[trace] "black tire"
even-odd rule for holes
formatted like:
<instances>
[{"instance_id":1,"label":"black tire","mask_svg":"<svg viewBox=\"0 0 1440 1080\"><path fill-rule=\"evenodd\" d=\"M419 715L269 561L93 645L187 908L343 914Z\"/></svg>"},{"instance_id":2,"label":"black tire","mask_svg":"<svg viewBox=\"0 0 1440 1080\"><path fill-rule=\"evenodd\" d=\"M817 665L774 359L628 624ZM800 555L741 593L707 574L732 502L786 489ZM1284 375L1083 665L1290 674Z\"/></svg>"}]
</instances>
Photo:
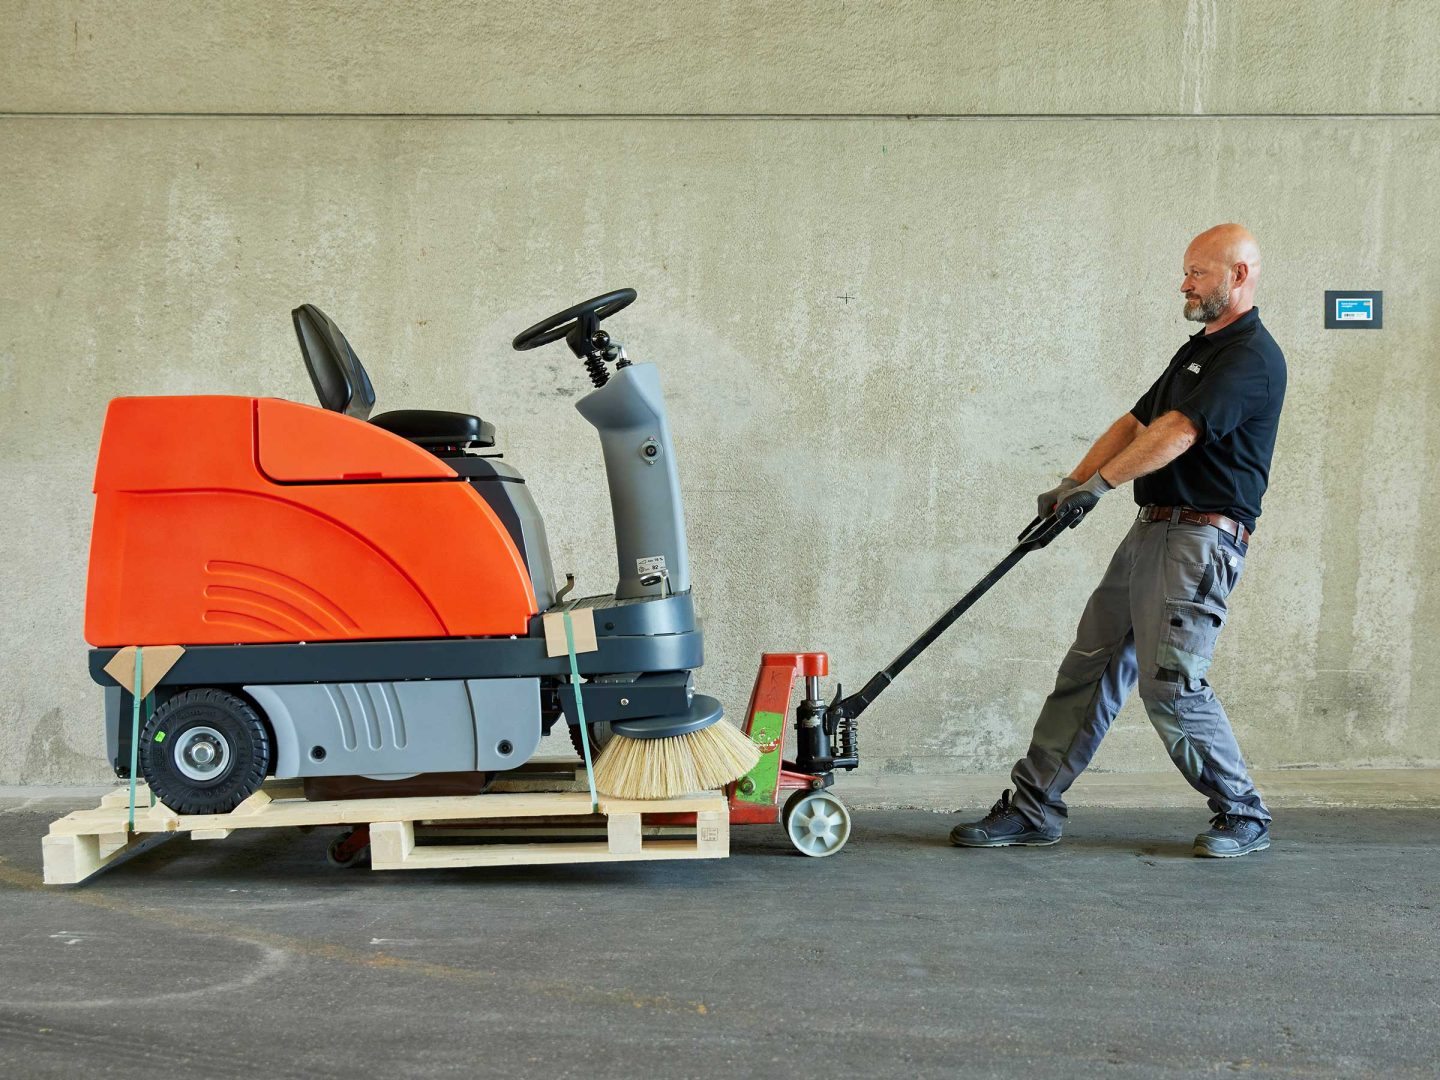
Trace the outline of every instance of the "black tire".
<instances>
[{"instance_id":1,"label":"black tire","mask_svg":"<svg viewBox=\"0 0 1440 1080\"><path fill-rule=\"evenodd\" d=\"M217 688L183 690L160 706L142 730L139 752L140 771L158 799L177 813L192 814L224 813L233 809L260 788L270 768L271 741L267 728L251 704L236 695Z\"/></svg>"}]
</instances>

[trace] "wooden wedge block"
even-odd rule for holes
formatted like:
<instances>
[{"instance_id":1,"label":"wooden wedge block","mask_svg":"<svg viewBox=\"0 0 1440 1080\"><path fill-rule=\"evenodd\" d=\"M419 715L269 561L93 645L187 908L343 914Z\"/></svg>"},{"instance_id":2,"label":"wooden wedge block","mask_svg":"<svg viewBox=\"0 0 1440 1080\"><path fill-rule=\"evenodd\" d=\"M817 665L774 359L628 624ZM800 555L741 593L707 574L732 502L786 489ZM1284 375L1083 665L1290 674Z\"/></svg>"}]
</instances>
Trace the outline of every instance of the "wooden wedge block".
<instances>
[{"instance_id":1,"label":"wooden wedge block","mask_svg":"<svg viewBox=\"0 0 1440 1080\"><path fill-rule=\"evenodd\" d=\"M43 879L46 884L70 884L77 883L96 871L102 864L99 854L98 836L83 836L47 835L42 838Z\"/></svg>"},{"instance_id":2,"label":"wooden wedge block","mask_svg":"<svg viewBox=\"0 0 1440 1080\"><path fill-rule=\"evenodd\" d=\"M723 858L729 856L729 816L728 809L701 812L697 814L696 845L701 857L714 858Z\"/></svg>"},{"instance_id":3,"label":"wooden wedge block","mask_svg":"<svg viewBox=\"0 0 1440 1080\"><path fill-rule=\"evenodd\" d=\"M98 857L102 863L109 860L116 853L124 849L129 843L133 836L127 831L116 831L118 832L101 833L96 837L98 845Z\"/></svg>"},{"instance_id":4,"label":"wooden wedge block","mask_svg":"<svg viewBox=\"0 0 1440 1080\"><path fill-rule=\"evenodd\" d=\"M607 844L609 852L613 854L637 854L642 848L641 817L638 813L610 814L607 819Z\"/></svg>"},{"instance_id":5,"label":"wooden wedge block","mask_svg":"<svg viewBox=\"0 0 1440 1080\"><path fill-rule=\"evenodd\" d=\"M398 869L404 867L415 846L414 822L387 821L370 824L371 865L373 869Z\"/></svg>"}]
</instances>

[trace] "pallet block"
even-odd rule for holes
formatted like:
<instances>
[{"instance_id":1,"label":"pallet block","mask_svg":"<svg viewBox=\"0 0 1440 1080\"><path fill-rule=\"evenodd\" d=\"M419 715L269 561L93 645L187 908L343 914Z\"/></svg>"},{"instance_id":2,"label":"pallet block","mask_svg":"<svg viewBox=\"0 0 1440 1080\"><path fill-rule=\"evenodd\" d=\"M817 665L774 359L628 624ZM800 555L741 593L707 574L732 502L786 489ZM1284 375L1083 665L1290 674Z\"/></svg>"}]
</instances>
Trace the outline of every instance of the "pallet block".
<instances>
[{"instance_id":1,"label":"pallet block","mask_svg":"<svg viewBox=\"0 0 1440 1080\"><path fill-rule=\"evenodd\" d=\"M53 822L41 844L46 884L75 884L117 861L185 832L194 840L220 840L242 829L358 825L370 827L372 868L389 869L723 858L729 855L729 811L723 792L707 792L666 800L621 800L602 797L595 815L582 776L572 765L538 762L498 781L492 791L482 795L304 801L302 784L295 780L271 781L227 814L179 815L158 802L152 806L144 783L137 786L134 833L127 830L128 788L106 794L96 808L74 812ZM645 815L695 814L694 831L646 826ZM473 830L490 842L458 844L419 844L426 836ZM514 841L545 830L567 833L564 840L527 843Z\"/></svg>"}]
</instances>

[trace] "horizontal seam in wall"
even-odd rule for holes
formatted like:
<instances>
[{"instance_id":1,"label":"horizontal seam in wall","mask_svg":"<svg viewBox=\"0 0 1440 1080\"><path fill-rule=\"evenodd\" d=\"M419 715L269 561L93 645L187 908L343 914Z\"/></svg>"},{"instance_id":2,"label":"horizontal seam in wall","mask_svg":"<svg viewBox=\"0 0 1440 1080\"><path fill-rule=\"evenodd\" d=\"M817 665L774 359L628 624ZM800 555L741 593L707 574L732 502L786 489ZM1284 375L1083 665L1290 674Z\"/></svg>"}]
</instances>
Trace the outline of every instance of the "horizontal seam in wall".
<instances>
[{"instance_id":1,"label":"horizontal seam in wall","mask_svg":"<svg viewBox=\"0 0 1440 1080\"><path fill-rule=\"evenodd\" d=\"M1072 121L1259 120L1430 120L1440 118L1440 112L1298 113L990 113L961 114L917 113L505 113L365 112L83 112L0 110L0 118L63 119L288 119L494 121L731 121L756 122L803 121Z\"/></svg>"}]
</instances>

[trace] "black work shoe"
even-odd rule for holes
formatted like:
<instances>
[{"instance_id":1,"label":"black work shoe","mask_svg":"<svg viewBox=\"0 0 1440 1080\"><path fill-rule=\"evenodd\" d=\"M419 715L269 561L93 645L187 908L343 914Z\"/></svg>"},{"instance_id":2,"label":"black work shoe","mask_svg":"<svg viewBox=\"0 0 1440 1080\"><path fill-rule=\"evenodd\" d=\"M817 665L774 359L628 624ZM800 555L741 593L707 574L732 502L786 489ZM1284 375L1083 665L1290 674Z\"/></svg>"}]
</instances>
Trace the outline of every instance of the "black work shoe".
<instances>
[{"instance_id":1,"label":"black work shoe","mask_svg":"<svg viewBox=\"0 0 1440 1080\"><path fill-rule=\"evenodd\" d=\"M1266 849L1270 846L1269 826L1264 822L1251 818L1237 817L1221 813L1212 818L1212 829L1196 836L1193 849L1194 855L1198 857L1231 858Z\"/></svg>"},{"instance_id":2,"label":"black work shoe","mask_svg":"<svg viewBox=\"0 0 1440 1080\"><path fill-rule=\"evenodd\" d=\"M950 832L950 840L954 845L966 847L1032 846L1047 846L1057 843L1061 837L1059 832L1047 832L1032 828L1028 822L1010 802L1010 790L1006 789L984 818L977 822L958 825Z\"/></svg>"}]
</instances>

